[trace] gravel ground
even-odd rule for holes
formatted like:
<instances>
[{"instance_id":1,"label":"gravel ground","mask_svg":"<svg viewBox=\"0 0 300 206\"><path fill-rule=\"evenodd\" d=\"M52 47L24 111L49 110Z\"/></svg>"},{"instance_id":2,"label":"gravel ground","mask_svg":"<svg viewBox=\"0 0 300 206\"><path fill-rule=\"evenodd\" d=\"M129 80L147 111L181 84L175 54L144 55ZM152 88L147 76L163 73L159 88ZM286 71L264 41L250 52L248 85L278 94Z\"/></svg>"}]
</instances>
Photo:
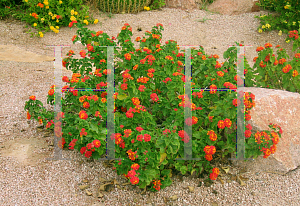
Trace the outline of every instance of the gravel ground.
<instances>
[{"instance_id":1,"label":"gravel ground","mask_svg":"<svg viewBox=\"0 0 300 206\"><path fill-rule=\"evenodd\" d=\"M250 171L241 172L241 168L230 167L231 179L224 172L220 176L224 181L216 181L212 186L207 187L203 184L199 188L199 182L203 183L203 179L182 176L182 180L178 177L172 177L173 184L169 187L154 194L147 191L145 195L141 195L141 190L134 186L129 185L118 187L116 183L110 191L101 191L102 197L98 197L98 190L104 179L113 181L114 179L121 184L128 182L119 176L110 167L105 167L103 162L90 162L77 151L62 150L63 158L71 158L72 161L63 160L53 161L40 158L45 156L49 158L53 157L51 143L41 147L42 142L51 142L51 138L36 129L39 123L33 122L28 123L26 119L26 113L23 108L30 95L34 95L46 106L46 95L53 82L53 62L32 63L8 61L0 61L0 99L1 103L0 120L0 205L163 205L300 205L299 186L300 169L296 169L284 175ZM125 22L132 26L133 34L132 40L137 48L138 44L134 41L137 36L143 36L145 31L149 30L158 23L162 23L164 27L162 42L172 39L177 41L178 45L202 45L207 54L218 54L220 58L219 62L223 62L222 55L229 45L233 45L237 42L244 41L244 44L254 46L246 49L246 56L251 66L253 65L252 59L257 55L255 48L269 42L275 47L278 43L285 48L290 56L292 46L284 41L286 35L278 36L276 31L259 34L256 30L260 22L253 16L268 13L264 11L234 16L224 16L200 10L196 10L188 12L177 9L163 8L162 11L149 11L136 14L117 14L111 19L100 13L95 13L94 17L99 19L102 25L88 25L89 29L97 31L102 30L110 36L117 36ZM63 56L71 49L78 53L84 46L77 44L73 45L71 41L72 36L76 34L76 28L61 28L59 33L46 33L43 38L30 38L30 34L24 32L24 23L13 21L0 21L0 45L15 45L22 49L43 55L54 56L53 49L44 47L47 45L71 45L71 47L62 49ZM248 179L243 187L234 177L237 173ZM20 142L33 139L40 142L34 146ZM205 17L211 19L203 23L196 21ZM87 191L79 189L79 185L88 185ZM71 76L72 72L63 70L63 75ZM171 202L167 198L177 195ZM142 32L137 31L138 26L142 28ZM186 186L194 187L194 192ZM23 161L26 155L27 161ZM15 145L19 143L20 147Z\"/></svg>"}]
</instances>

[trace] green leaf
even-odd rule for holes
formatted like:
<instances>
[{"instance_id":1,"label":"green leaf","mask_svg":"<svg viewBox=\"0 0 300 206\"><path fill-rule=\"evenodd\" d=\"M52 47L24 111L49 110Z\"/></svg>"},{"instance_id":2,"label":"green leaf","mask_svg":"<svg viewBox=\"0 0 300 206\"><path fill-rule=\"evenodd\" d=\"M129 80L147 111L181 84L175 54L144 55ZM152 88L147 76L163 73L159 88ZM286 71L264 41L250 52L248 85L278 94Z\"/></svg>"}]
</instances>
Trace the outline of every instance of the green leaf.
<instances>
[{"instance_id":1,"label":"green leaf","mask_svg":"<svg viewBox=\"0 0 300 206\"><path fill-rule=\"evenodd\" d=\"M224 144L224 142L223 141L219 141L217 144L218 147L223 148Z\"/></svg>"},{"instance_id":2,"label":"green leaf","mask_svg":"<svg viewBox=\"0 0 300 206\"><path fill-rule=\"evenodd\" d=\"M119 95L116 97L120 100L123 100L127 98L128 96L125 94L121 95Z\"/></svg>"},{"instance_id":3,"label":"green leaf","mask_svg":"<svg viewBox=\"0 0 300 206\"><path fill-rule=\"evenodd\" d=\"M166 176L170 174L171 173L171 169L164 169L166 170L162 170L161 173L162 176Z\"/></svg>"},{"instance_id":4,"label":"green leaf","mask_svg":"<svg viewBox=\"0 0 300 206\"><path fill-rule=\"evenodd\" d=\"M196 170L197 169L192 169L191 174L192 176L193 174Z\"/></svg>"},{"instance_id":5,"label":"green leaf","mask_svg":"<svg viewBox=\"0 0 300 206\"><path fill-rule=\"evenodd\" d=\"M187 171L187 166L183 165L185 166L181 166L180 169L181 173L184 175Z\"/></svg>"},{"instance_id":6,"label":"green leaf","mask_svg":"<svg viewBox=\"0 0 300 206\"><path fill-rule=\"evenodd\" d=\"M162 153L161 155L160 153L160 159L159 163L162 163L165 159L167 156L167 154L166 153Z\"/></svg>"},{"instance_id":7,"label":"green leaf","mask_svg":"<svg viewBox=\"0 0 300 206\"><path fill-rule=\"evenodd\" d=\"M91 125L90 129L93 131L94 131L98 134L99 133L98 128L96 125L91 123L90 125Z\"/></svg>"},{"instance_id":8,"label":"green leaf","mask_svg":"<svg viewBox=\"0 0 300 206\"><path fill-rule=\"evenodd\" d=\"M138 187L142 189L143 189L147 186L147 182L142 182L140 186Z\"/></svg>"}]
</instances>

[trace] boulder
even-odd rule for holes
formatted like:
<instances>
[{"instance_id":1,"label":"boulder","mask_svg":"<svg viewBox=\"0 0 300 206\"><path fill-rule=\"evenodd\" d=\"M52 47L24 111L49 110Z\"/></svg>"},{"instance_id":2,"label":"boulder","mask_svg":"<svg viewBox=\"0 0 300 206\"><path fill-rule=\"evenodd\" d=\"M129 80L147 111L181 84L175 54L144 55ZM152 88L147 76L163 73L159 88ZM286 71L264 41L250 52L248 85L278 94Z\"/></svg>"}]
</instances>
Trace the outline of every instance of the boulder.
<instances>
[{"instance_id":1,"label":"boulder","mask_svg":"<svg viewBox=\"0 0 300 206\"><path fill-rule=\"evenodd\" d=\"M239 14L252 12L252 8L254 5L254 4L253 0L217 0L208 6L208 9L209 11L219 13L225 15L239 15Z\"/></svg>"},{"instance_id":2,"label":"boulder","mask_svg":"<svg viewBox=\"0 0 300 206\"><path fill-rule=\"evenodd\" d=\"M168 8L178 8L184 10L189 10L198 9L198 7L196 3L195 4L195 0L165 0L165 6Z\"/></svg>"},{"instance_id":3,"label":"boulder","mask_svg":"<svg viewBox=\"0 0 300 206\"><path fill-rule=\"evenodd\" d=\"M276 124L280 126L282 130L281 138L279 138L279 142L277 145L277 149L275 153L264 159L262 155L252 161L251 160L246 162L242 161L233 161L234 164L256 171L266 171L286 173L296 168L300 165L300 128L299 124L300 120L300 94L292 92L280 90L262 88L252 87L244 87L243 92L252 92L255 96L255 106L250 110L251 120L245 122L246 126L249 122L252 127L252 134L266 130L269 131L273 131L268 127L269 123Z\"/></svg>"}]
</instances>

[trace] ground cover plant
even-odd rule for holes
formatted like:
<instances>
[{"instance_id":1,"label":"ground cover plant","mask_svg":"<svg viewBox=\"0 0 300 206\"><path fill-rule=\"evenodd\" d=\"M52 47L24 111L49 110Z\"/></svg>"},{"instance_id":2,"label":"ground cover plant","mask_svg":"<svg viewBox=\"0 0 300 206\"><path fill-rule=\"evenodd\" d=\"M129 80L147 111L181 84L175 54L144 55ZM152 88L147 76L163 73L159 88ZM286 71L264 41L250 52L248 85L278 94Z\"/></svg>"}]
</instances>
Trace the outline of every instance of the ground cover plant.
<instances>
[{"instance_id":1,"label":"ground cover plant","mask_svg":"<svg viewBox=\"0 0 300 206\"><path fill-rule=\"evenodd\" d=\"M280 36L283 33L289 34L290 39L286 39L287 43L291 40L297 40L299 35L295 35L295 39L291 39L291 32L296 34L300 28L300 2L298 1L276 0L261 0L256 4L261 7L265 10L276 11L277 13L276 15L270 14L266 15L256 16L256 18L260 19L261 25L258 29L260 33L265 31L278 30ZM294 47L300 47L299 41L297 45L297 46Z\"/></svg>"},{"instance_id":2,"label":"ground cover plant","mask_svg":"<svg viewBox=\"0 0 300 206\"><path fill-rule=\"evenodd\" d=\"M233 47L227 50L223 55L227 61L222 64L217 61L218 55L206 55L202 46L199 50L191 49L192 75L195 79L192 85L194 89L200 88L197 92L193 92L191 101L185 96L184 89L185 76L184 71L185 53L179 51L176 41L170 40L163 47L161 43L163 25L157 24L151 31L146 31L147 38L136 37L136 41L140 43L140 49L135 49L131 41L132 29L129 24L125 24L118 36L110 38L107 34L102 31L95 32L83 27L83 25L74 21L69 25L78 27L77 34L72 39L73 43L78 41L87 46L87 51L83 50L79 52L82 58L76 59L72 57L75 53L72 49L68 53L69 57L63 60L63 65L74 73L70 80L66 75L61 80L67 83L63 88L62 111L54 118L54 112L46 110L41 102L32 95L23 108L27 111L27 118L37 120L48 129L54 130L56 136L61 138L60 146L78 150L83 155L88 158L98 159L105 156L107 139L114 140L116 157L123 159L115 162L114 168L119 175L125 175L132 184L154 191L162 189L172 183L170 178L174 169L184 174L208 174L211 180L216 180L219 173L219 169L210 165L217 153L226 158L236 150L236 115L237 109L241 104L245 104L245 121L251 120L250 110L255 104L253 94L246 93L244 103L237 99L236 84L240 85L244 82L237 75L236 67L239 63L237 59L237 49ZM251 125L247 123L245 133L245 158L256 157L263 153L265 158L274 153L282 133L281 126L270 124L269 128L275 131L266 131L251 134ZM114 93L115 107L114 111L116 128L114 135L106 137L107 131L106 127L107 113L107 76L111 71L107 70L107 48L97 46L117 46L116 39L122 48L120 51L114 47L115 56L123 60L116 63L114 72L117 92ZM184 145L190 143L193 138L192 150L193 156L202 160L175 160L183 157ZM48 93L47 104L54 105L55 86L53 84ZM192 119L184 119L183 113L187 106L191 112ZM184 129L184 124L192 126L192 137L188 136ZM245 74L253 72L247 65L245 57ZM92 88L97 90L82 90L78 88ZM227 91L217 91L218 88L227 88ZM96 71L92 72L92 66L96 67ZM266 44L266 50L272 45ZM206 84L210 88L205 90ZM240 97L245 95L239 92ZM56 121L62 119L61 123Z\"/></svg>"},{"instance_id":3,"label":"ground cover plant","mask_svg":"<svg viewBox=\"0 0 300 206\"><path fill-rule=\"evenodd\" d=\"M17 10L16 9L12 12L12 16L25 22L29 25L38 31L35 33L31 32L31 28L29 31L34 36L43 37L45 32L52 31L58 33L61 27L69 26L70 21L75 21L83 23L87 25L92 23L97 24L99 19L94 19L92 15L89 12L89 7L83 4L83 0L68 0L62 1L46 0L42 1L36 0L22 0L21 9Z\"/></svg>"}]
</instances>

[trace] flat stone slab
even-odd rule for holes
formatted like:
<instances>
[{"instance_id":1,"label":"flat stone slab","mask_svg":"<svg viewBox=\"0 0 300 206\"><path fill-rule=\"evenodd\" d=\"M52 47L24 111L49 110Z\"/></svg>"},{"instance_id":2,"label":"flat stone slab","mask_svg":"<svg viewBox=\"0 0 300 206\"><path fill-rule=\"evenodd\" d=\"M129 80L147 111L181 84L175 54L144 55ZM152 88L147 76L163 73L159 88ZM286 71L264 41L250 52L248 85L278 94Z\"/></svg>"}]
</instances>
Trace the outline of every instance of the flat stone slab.
<instances>
[{"instance_id":1,"label":"flat stone slab","mask_svg":"<svg viewBox=\"0 0 300 206\"><path fill-rule=\"evenodd\" d=\"M34 62L53 61L54 59L54 55L53 57L44 55L41 55L31 52L21 49L19 47L12 45L0 45L0 61L7 61L26 62Z\"/></svg>"}]
</instances>

